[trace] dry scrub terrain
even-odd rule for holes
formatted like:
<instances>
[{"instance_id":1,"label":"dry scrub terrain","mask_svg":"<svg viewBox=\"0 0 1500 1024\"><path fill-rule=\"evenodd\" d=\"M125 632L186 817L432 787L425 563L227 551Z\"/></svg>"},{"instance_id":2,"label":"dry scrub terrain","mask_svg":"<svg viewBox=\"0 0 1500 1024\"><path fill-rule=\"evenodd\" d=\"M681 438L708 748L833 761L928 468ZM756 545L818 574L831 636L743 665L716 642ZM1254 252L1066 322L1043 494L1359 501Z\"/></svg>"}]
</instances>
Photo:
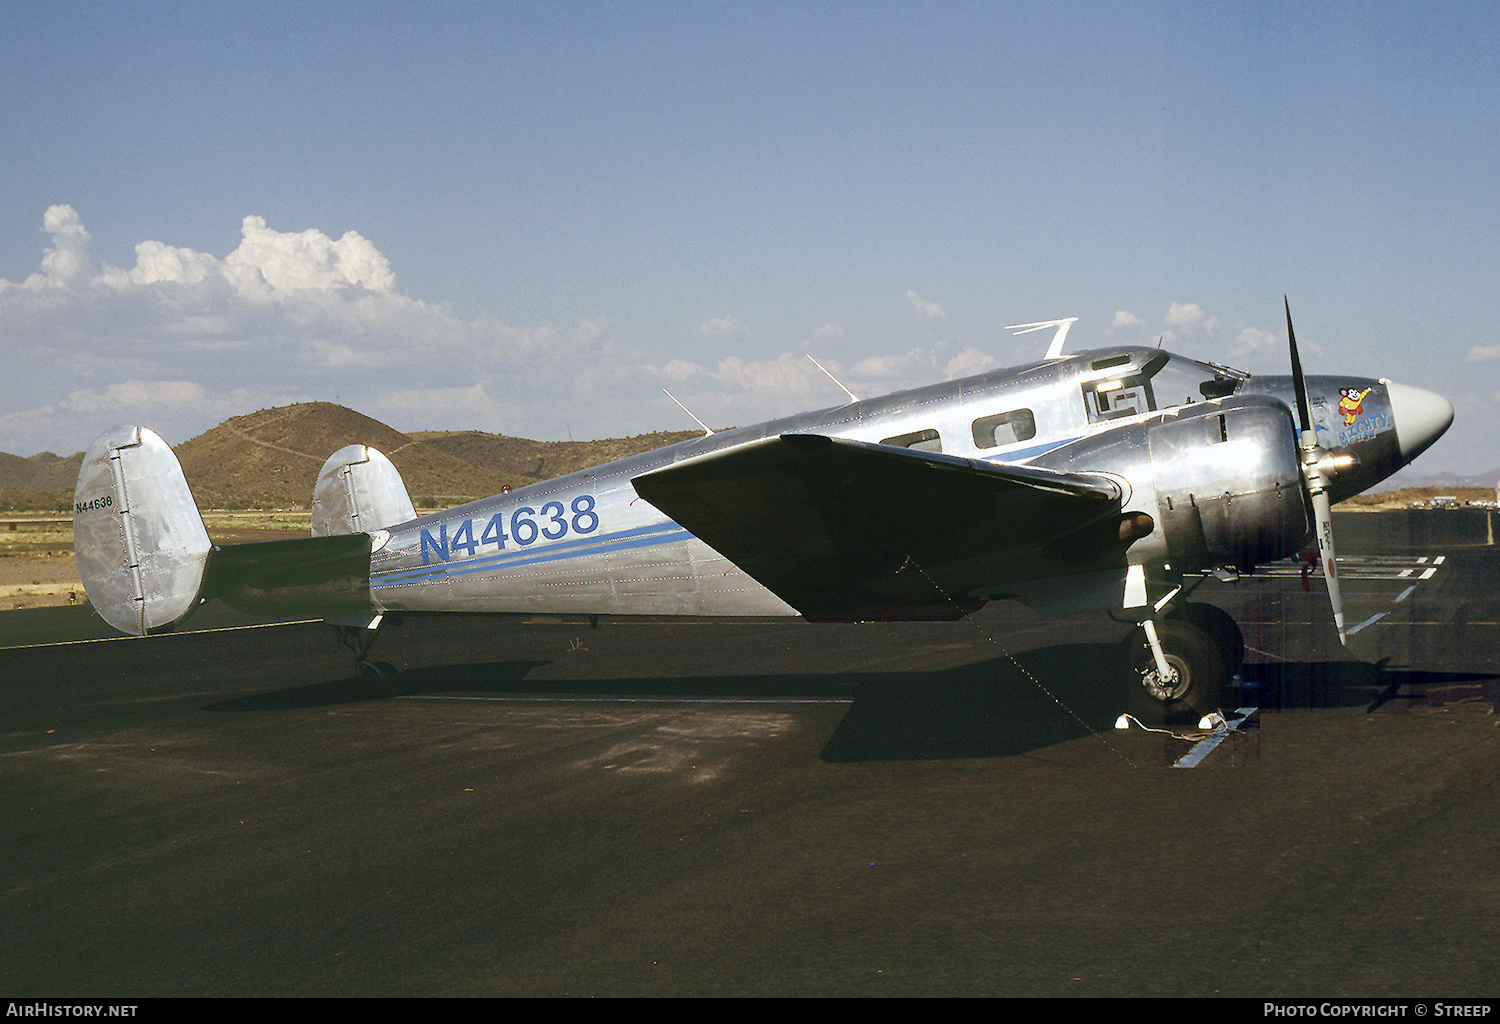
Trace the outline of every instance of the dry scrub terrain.
<instances>
[{"instance_id":1,"label":"dry scrub terrain","mask_svg":"<svg viewBox=\"0 0 1500 1024\"><path fill-rule=\"evenodd\" d=\"M59 514L9 513L0 518L0 610L60 605L86 601L73 555L71 520ZM307 512L211 512L204 515L209 534L216 543L239 543L308 535L310 518Z\"/></svg>"}]
</instances>

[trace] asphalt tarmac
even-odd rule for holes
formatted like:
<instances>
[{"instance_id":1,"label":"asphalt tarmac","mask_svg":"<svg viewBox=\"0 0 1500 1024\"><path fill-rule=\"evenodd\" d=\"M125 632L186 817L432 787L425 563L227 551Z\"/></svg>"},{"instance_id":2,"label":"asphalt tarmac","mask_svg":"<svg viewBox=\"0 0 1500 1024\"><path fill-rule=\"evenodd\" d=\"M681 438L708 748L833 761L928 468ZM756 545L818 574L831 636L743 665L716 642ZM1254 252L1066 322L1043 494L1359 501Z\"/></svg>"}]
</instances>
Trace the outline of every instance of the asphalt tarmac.
<instances>
[{"instance_id":1,"label":"asphalt tarmac","mask_svg":"<svg viewBox=\"0 0 1500 1024\"><path fill-rule=\"evenodd\" d=\"M1124 709L1122 625L1102 616L1046 621L1021 608L996 605L960 623L826 626L789 622L606 622L408 617L382 635L376 652L402 671L386 684L354 681L325 624L236 628L231 614L205 609L185 633L140 639L72 640L109 634L84 608L0 615L0 656L0 997L699 995L1161 996L1494 998L1500 991L1500 605L1494 590L1500 550L1478 512L1338 517L1356 660L1332 634L1321 579L1288 566L1235 584L1205 583L1198 593L1240 618L1249 653L1235 705L1253 711L1217 744L1113 724Z\"/></svg>"}]
</instances>

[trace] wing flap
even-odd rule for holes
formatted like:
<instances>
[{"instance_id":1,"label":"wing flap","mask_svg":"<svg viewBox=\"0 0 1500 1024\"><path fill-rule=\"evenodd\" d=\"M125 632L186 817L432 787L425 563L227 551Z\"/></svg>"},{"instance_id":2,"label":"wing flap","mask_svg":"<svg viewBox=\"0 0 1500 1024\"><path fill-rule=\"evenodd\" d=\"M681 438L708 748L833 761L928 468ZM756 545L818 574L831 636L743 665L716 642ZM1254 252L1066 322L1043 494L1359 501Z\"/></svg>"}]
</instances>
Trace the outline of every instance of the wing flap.
<instances>
[{"instance_id":1,"label":"wing flap","mask_svg":"<svg viewBox=\"0 0 1500 1024\"><path fill-rule=\"evenodd\" d=\"M1048 572L1047 564L1123 552L1117 521L1123 495L1117 482L1103 475L1064 473L1035 467L1002 465L818 435L774 436L683 462L633 479L639 494L810 619L953 618L977 607L975 593L1002 580L1028 578Z\"/></svg>"}]
</instances>

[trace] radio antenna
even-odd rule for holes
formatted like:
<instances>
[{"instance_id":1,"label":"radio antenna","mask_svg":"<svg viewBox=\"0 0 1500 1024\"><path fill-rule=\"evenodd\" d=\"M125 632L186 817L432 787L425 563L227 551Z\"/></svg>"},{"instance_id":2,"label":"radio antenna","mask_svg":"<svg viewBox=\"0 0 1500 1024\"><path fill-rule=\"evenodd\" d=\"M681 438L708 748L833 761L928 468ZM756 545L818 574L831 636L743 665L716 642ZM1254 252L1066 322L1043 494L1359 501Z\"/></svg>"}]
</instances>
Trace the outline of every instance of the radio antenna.
<instances>
[{"instance_id":1,"label":"radio antenna","mask_svg":"<svg viewBox=\"0 0 1500 1024\"><path fill-rule=\"evenodd\" d=\"M697 417L681 402L672 395L671 392L663 388L663 392L705 431L705 436L711 436L715 432L705 424Z\"/></svg>"},{"instance_id":2,"label":"radio antenna","mask_svg":"<svg viewBox=\"0 0 1500 1024\"><path fill-rule=\"evenodd\" d=\"M850 398L851 402L857 402L861 400L849 389L844 385L814 357L810 353L806 356Z\"/></svg>"},{"instance_id":3,"label":"radio antenna","mask_svg":"<svg viewBox=\"0 0 1500 1024\"><path fill-rule=\"evenodd\" d=\"M1047 350L1045 358L1049 360L1055 359L1061 356L1064 343L1069 329L1079 318L1078 317L1064 319L1008 326L1005 329L1014 331L1017 335L1052 328L1058 328Z\"/></svg>"}]
</instances>

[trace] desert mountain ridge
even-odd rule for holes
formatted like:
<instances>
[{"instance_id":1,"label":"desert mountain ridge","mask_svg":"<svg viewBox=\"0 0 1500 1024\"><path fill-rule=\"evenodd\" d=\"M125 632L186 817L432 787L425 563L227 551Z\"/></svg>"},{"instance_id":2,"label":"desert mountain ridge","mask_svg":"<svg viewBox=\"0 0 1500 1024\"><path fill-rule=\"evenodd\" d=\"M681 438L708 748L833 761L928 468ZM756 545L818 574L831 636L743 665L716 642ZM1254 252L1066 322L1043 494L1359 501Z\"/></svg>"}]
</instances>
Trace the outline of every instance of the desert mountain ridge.
<instances>
[{"instance_id":1,"label":"desert mountain ridge","mask_svg":"<svg viewBox=\"0 0 1500 1024\"><path fill-rule=\"evenodd\" d=\"M328 456L348 444L363 443L382 451L396 465L418 507L442 507L499 492L504 485L521 486L701 435L699 431L671 431L595 441L544 442L476 431L424 431L407 434L346 407L326 402L312 402L268 409L233 417L174 448L198 505L203 508L304 508L310 505L317 473ZM48 452L27 458L0 453L0 507L19 509L68 509L83 452L63 457Z\"/></svg>"}]
</instances>

